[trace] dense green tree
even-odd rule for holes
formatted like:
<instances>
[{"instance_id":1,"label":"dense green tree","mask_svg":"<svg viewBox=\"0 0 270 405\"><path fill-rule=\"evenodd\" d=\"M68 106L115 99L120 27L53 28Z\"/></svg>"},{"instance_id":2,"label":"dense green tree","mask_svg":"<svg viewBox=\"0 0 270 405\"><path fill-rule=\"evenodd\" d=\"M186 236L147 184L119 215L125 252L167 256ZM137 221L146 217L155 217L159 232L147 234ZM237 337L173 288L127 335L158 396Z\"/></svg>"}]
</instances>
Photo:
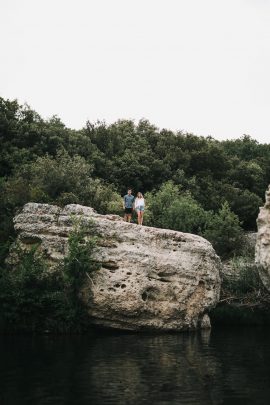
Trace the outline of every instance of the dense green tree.
<instances>
[{"instance_id":1,"label":"dense green tree","mask_svg":"<svg viewBox=\"0 0 270 405\"><path fill-rule=\"evenodd\" d=\"M202 227L195 220L194 225L184 225L183 212L188 212L188 206L195 212L199 210L218 212L226 200L229 204L230 208L238 216L244 230L254 230L259 207L263 202L265 190L270 182L270 145L259 143L246 134L240 139L220 142L210 137L200 137L190 133L176 132L165 129L160 130L145 119L140 120L137 125L131 120L121 120L109 125L102 121L94 123L87 122L85 127L78 131L67 128L57 115L45 120L28 105L21 105L15 100L7 100L0 98L0 215L1 222L0 240L5 241L12 232L12 215L27 201L49 202L63 205L71 202L91 205L100 212L121 212L121 197L125 192L127 187L132 187L135 193L139 191L146 193L151 204L157 204L155 218L150 220L150 210L148 221L155 226L177 227L197 231ZM166 191L170 194L169 186L174 191L169 209L166 209L167 223L160 222L158 203L162 203L167 199L162 195L164 184L168 184Z\"/></svg>"},{"instance_id":2,"label":"dense green tree","mask_svg":"<svg viewBox=\"0 0 270 405\"><path fill-rule=\"evenodd\" d=\"M146 215L146 222L152 225L164 228L172 229L184 232L199 233L204 227L206 221L207 215L206 211L199 205L189 193L181 191L178 185L174 185L172 181L168 181L162 185L159 191L145 194L148 207L148 212Z\"/></svg>"},{"instance_id":3,"label":"dense green tree","mask_svg":"<svg viewBox=\"0 0 270 405\"><path fill-rule=\"evenodd\" d=\"M219 188L220 196L221 196L220 200L222 203L226 201L229 203L230 207L234 213L238 215L240 222L244 229L256 229L256 219L258 215L259 211L259 207L263 205L263 200L259 196L252 192L246 189L242 189L228 184L221 184Z\"/></svg>"},{"instance_id":4,"label":"dense green tree","mask_svg":"<svg viewBox=\"0 0 270 405\"><path fill-rule=\"evenodd\" d=\"M208 221L206 225L206 229L202 233L204 237L210 241L217 252L221 257L225 258L235 252L239 251L242 245L243 241L243 231L240 225L240 221L236 214L232 212L227 201L222 206L218 213L208 216Z\"/></svg>"}]
</instances>

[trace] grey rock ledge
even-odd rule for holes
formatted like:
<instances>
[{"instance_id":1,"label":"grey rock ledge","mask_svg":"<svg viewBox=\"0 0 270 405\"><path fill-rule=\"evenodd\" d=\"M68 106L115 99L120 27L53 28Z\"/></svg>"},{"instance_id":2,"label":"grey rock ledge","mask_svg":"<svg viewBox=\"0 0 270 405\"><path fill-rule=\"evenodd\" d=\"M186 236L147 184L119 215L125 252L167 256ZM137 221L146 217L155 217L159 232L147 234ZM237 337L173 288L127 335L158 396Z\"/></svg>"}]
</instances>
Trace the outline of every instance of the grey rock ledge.
<instances>
[{"instance_id":1,"label":"grey rock ledge","mask_svg":"<svg viewBox=\"0 0 270 405\"><path fill-rule=\"evenodd\" d=\"M270 291L270 185L265 194L265 205L260 208L259 214L257 220L257 225L258 229L256 245L255 250L255 262L258 267L259 274L262 282L267 290Z\"/></svg>"},{"instance_id":2,"label":"grey rock ledge","mask_svg":"<svg viewBox=\"0 0 270 405\"><path fill-rule=\"evenodd\" d=\"M127 330L146 330L181 331L210 327L208 312L219 301L221 263L211 244L203 238L196 235L126 223L117 215L98 215L92 208L73 204L62 208L48 204L28 203L14 219L15 228L18 234L17 241L25 250L36 241L40 242L40 250L45 253L51 270L67 254L69 233L72 228L72 216L80 216L82 222L86 224L92 221L101 237L95 258L102 263L102 268L91 275L91 281L87 276L81 295L88 308L91 323L105 327Z\"/></svg>"}]
</instances>

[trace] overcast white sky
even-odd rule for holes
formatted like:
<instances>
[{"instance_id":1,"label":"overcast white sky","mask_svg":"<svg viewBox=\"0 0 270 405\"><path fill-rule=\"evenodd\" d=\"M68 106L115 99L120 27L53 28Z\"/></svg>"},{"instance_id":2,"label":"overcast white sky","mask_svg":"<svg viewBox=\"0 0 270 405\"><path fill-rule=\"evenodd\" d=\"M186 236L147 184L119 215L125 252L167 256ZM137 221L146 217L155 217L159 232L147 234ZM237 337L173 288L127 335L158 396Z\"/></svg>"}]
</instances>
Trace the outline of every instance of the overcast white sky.
<instances>
[{"instance_id":1,"label":"overcast white sky","mask_svg":"<svg viewBox=\"0 0 270 405\"><path fill-rule=\"evenodd\" d=\"M144 117L160 128L188 131L198 135L211 136L217 139L229 139L248 134L259 141L270 143L270 0L62 0L0 0L0 36L1 40L0 83L0 95L5 98L17 99L28 104L45 118L57 114L68 127L82 128L87 120L105 119L109 124L122 117L137 120Z\"/></svg>"}]
</instances>

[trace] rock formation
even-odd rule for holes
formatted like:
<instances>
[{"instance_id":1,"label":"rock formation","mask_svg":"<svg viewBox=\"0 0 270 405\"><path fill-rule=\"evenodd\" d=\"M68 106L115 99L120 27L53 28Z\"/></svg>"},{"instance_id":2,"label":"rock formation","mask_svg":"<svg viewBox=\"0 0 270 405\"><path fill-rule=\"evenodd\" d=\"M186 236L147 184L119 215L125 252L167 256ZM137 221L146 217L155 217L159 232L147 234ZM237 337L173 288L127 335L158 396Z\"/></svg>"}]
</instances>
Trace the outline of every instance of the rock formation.
<instances>
[{"instance_id":1,"label":"rock formation","mask_svg":"<svg viewBox=\"0 0 270 405\"><path fill-rule=\"evenodd\" d=\"M267 290L270 291L270 185L265 194L265 199L266 201L264 206L260 208L260 211L257 220L257 225L258 229L256 246L255 251L255 261L258 267L259 274L262 281Z\"/></svg>"},{"instance_id":2,"label":"rock formation","mask_svg":"<svg viewBox=\"0 0 270 405\"><path fill-rule=\"evenodd\" d=\"M101 268L91 275L91 281L86 277L85 285L82 291L82 297L88 307L91 323L101 326L129 330L187 330L211 326L207 312L219 301L220 283L220 260L209 242L199 236L168 230L136 225L124 222L118 215L99 215L91 208L72 204L63 208L46 204L28 203L14 219L15 227L18 234L17 242L25 249L38 241L40 245L39 249L46 255L51 266L64 258L68 248L68 236L73 224L72 216L80 216L83 224L94 223L100 236L96 259L102 264Z\"/></svg>"}]
</instances>

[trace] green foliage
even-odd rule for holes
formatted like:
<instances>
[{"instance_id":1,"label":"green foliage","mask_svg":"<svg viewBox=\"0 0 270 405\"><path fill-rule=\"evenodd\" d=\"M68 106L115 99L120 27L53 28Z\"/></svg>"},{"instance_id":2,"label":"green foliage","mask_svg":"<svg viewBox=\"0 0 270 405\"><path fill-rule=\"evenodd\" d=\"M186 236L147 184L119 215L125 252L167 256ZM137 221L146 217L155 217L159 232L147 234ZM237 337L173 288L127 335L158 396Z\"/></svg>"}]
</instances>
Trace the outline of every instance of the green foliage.
<instances>
[{"instance_id":1,"label":"green foliage","mask_svg":"<svg viewBox=\"0 0 270 405\"><path fill-rule=\"evenodd\" d=\"M85 330L88 326L87 321L88 317L86 308L80 298L80 290L90 273L99 269L99 264L93 258L96 248L96 238L93 234L94 230L92 225L88 224L87 228L82 227L79 223L75 223L74 227L69 236L68 244L69 248L68 254L58 268L52 271L48 270L45 259L38 252L38 246L34 246L29 252L17 250L20 261L14 270L4 266L0 271L0 329L7 331L42 332L77 332Z\"/></svg>"},{"instance_id":2,"label":"green foliage","mask_svg":"<svg viewBox=\"0 0 270 405\"><path fill-rule=\"evenodd\" d=\"M165 223L166 219L165 214L170 206L175 201L179 198L180 194L179 186L174 185L173 181L169 181L161 186L160 191L155 191L151 193L146 193L145 197L147 202L147 210L145 216L146 223L152 226L162 227L166 228Z\"/></svg>"},{"instance_id":3,"label":"green foliage","mask_svg":"<svg viewBox=\"0 0 270 405\"><path fill-rule=\"evenodd\" d=\"M3 242L0 242L0 268L4 265L5 261L6 258L9 252L10 247L13 242L13 239L10 237L9 239Z\"/></svg>"},{"instance_id":4,"label":"green foliage","mask_svg":"<svg viewBox=\"0 0 270 405\"><path fill-rule=\"evenodd\" d=\"M269 293L264 287L260 278L257 267L254 263L254 256L250 257L250 248L246 252L244 248L241 256L236 256L227 262L227 270L223 275L221 289L221 299L219 304L210 312L211 322L215 324L219 323L233 325L270 325L270 319L269 312L270 300Z\"/></svg>"},{"instance_id":5,"label":"green foliage","mask_svg":"<svg viewBox=\"0 0 270 405\"><path fill-rule=\"evenodd\" d=\"M163 184L158 191L146 194L147 208L145 219L146 223L150 225L168 229L172 229L180 231L200 234L210 241L213 245L218 254L224 258L229 257L241 248L243 243L243 232L237 215L232 212L227 202L224 203L218 213L204 210L200 204L187 192L182 192L179 187L170 181Z\"/></svg>"},{"instance_id":6,"label":"green foliage","mask_svg":"<svg viewBox=\"0 0 270 405\"><path fill-rule=\"evenodd\" d=\"M88 164L84 158L77 155L71 156L64 150L62 149L57 152L55 157L47 155L38 158L32 162L24 164L19 169L15 171L14 175L6 179L2 178L0 182L1 191L0 198L0 218L2 217L3 228L0 231L0 240L6 240L11 233L12 229L12 218L17 208L19 208L29 201L36 202L57 204L61 206L68 204L75 203L85 205L89 205L101 213L121 213L122 200L121 197L113 185L109 185L99 179L93 179L92 174L92 165Z\"/></svg>"},{"instance_id":7,"label":"green foliage","mask_svg":"<svg viewBox=\"0 0 270 405\"><path fill-rule=\"evenodd\" d=\"M173 184L173 182L169 181L161 186L160 190L154 193L150 193L146 194L146 198L148 206L148 211L146 215L146 223L163 228L173 229L184 232L198 233L203 228L207 218L207 214L204 210L194 199L189 193L182 193L179 187Z\"/></svg>"},{"instance_id":8,"label":"green foliage","mask_svg":"<svg viewBox=\"0 0 270 405\"><path fill-rule=\"evenodd\" d=\"M67 152L63 150L59 150L54 159L48 155L39 158L34 162L21 168L19 176L30 183L30 194L34 187L44 193L49 199L53 200L59 197L63 193L74 193L75 195L79 195L81 191L86 187L92 171L91 165L86 162L85 159L79 156L70 157Z\"/></svg>"},{"instance_id":9,"label":"green foliage","mask_svg":"<svg viewBox=\"0 0 270 405\"><path fill-rule=\"evenodd\" d=\"M243 231L240 225L239 219L236 214L232 212L227 202L225 202L222 206L218 213L208 216L208 220L205 231L203 232L203 236L210 241L217 252L220 256L224 258L235 252L240 249L242 244L243 238Z\"/></svg>"},{"instance_id":10,"label":"green foliage","mask_svg":"<svg viewBox=\"0 0 270 405\"><path fill-rule=\"evenodd\" d=\"M230 293L240 295L253 292L256 292L263 288L261 280L256 266L254 263L254 258L250 259L250 257L242 256L231 258L230 263L231 271L231 275L223 278L222 288Z\"/></svg>"},{"instance_id":11,"label":"green foliage","mask_svg":"<svg viewBox=\"0 0 270 405\"><path fill-rule=\"evenodd\" d=\"M228 192L226 195L230 207L234 213L238 215L240 221L244 229L256 229L256 219L258 215L259 211L259 207L263 205L263 200L259 196L252 192L246 189L243 190L234 188L232 193Z\"/></svg>"},{"instance_id":12,"label":"green foliage","mask_svg":"<svg viewBox=\"0 0 270 405\"><path fill-rule=\"evenodd\" d=\"M82 190L81 197L81 202L92 207L102 214L113 213L117 214L122 213L122 199L119 193L118 194L113 185L104 184L103 182L98 179L94 179L89 181L88 185Z\"/></svg>"},{"instance_id":13,"label":"green foliage","mask_svg":"<svg viewBox=\"0 0 270 405\"><path fill-rule=\"evenodd\" d=\"M34 332L41 329L42 327L46 329L46 320L43 318L49 315L53 305L59 297L58 289L60 288L59 283L55 283L54 276L47 274L45 269L45 265L41 258L36 256L36 246L29 252L20 252L20 262L16 269L12 270L5 268L1 270L0 285L1 322L5 329L10 331L17 330L29 331Z\"/></svg>"},{"instance_id":14,"label":"green foliage","mask_svg":"<svg viewBox=\"0 0 270 405\"><path fill-rule=\"evenodd\" d=\"M31 201L58 204L62 206L69 203L77 203L91 206L101 213L122 213L121 197L126 191L127 187L132 187L135 192L140 191L147 195L148 212L145 217L149 224L194 232L204 232L205 212L213 211L215 216L227 200L232 212L238 216L244 230L255 230L258 211L263 201L265 190L270 182L270 145L262 145L245 134L241 139L220 142L210 137L204 138L190 133L174 132L164 129L160 130L143 118L136 126L132 120L120 120L110 125L100 121L93 123L87 122L85 127L78 131L67 128L56 115L46 120L27 105L21 105L15 100L7 100L0 98L0 216L1 223L0 241L6 241L12 233L12 216L26 202ZM160 211L166 198L159 193L163 186L169 182L179 189L173 193L172 200L161 216ZM153 194L157 190L156 202ZM150 209L155 206L156 212ZM168 218L164 218L165 211Z\"/></svg>"},{"instance_id":15,"label":"green foliage","mask_svg":"<svg viewBox=\"0 0 270 405\"><path fill-rule=\"evenodd\" d=\"M96 249L97 236L92 236L95 232L94 225L92 222L88 222L87 225L82 225L81 222L74 218L73 223L73 229L69 236L68 245L69 246L68 255L64 258L63 273L66 281L70 286L70 291L76 298L85 278L85 274L98 270L100 266L98 262L94 260L93 255Z\"/></svg>"}]
</instances>

